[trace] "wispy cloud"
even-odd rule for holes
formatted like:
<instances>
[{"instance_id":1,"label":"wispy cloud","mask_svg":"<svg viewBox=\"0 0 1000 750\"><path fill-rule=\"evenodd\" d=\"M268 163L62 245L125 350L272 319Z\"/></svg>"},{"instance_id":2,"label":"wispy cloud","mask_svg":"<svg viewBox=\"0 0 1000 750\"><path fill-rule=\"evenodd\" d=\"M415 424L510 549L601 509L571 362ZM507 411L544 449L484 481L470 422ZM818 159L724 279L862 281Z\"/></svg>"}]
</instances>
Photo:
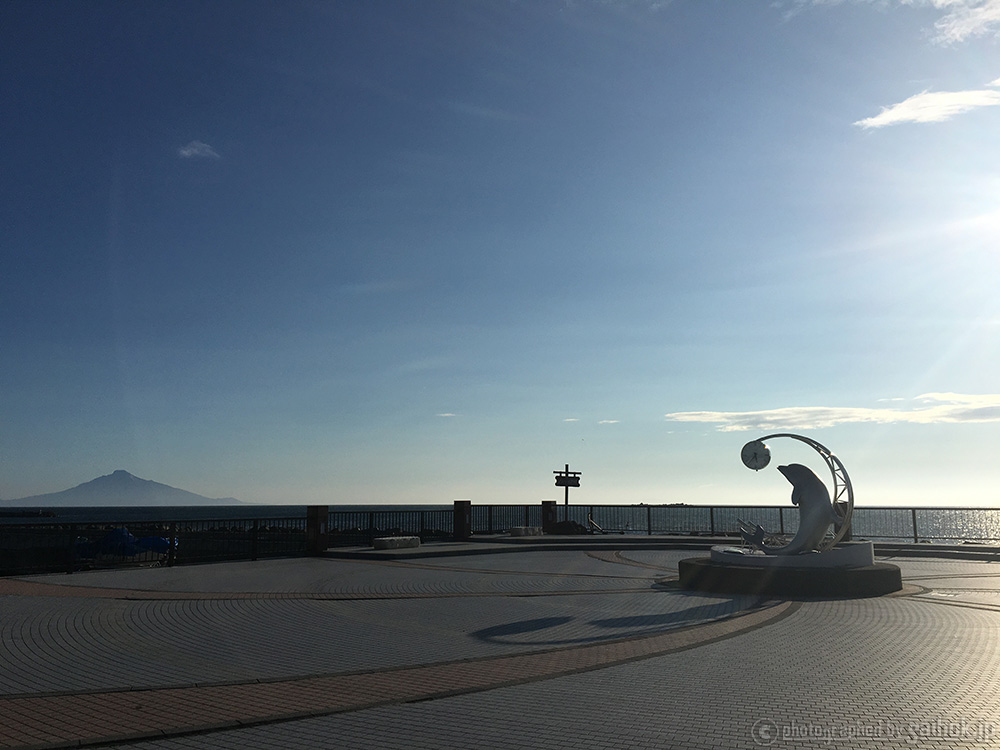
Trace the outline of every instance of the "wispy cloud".
<instances>
[{"instance_id":1,"label":"wispy cloud","mask_svg":"<svg viewBox=\"0 0 1000 750\"><path fill-rule=\"evenodd\" d=\"M927 393L916 398L918 404L912 409L871 408L861 407L793 407L747 412L720 412L710 411L669 413L665 415L667 421L709 423L718 424L717 431L726 432L752 430L817 429L852 423L906 423L923 424L1000 422L1000 394L974 395L950 393Z\"/></svg>"},{"instance_id":2,"label":"wispy cloud","mask_svg":"<svg viewBox=\"0 0 1000 750\"><path fill-rule=\"evenodd\" d=\"M221 158L214 148L208 144L200 141L195 140L179 148L177 152L180 157L185 159L198 158L204 158L217 160Z\"/></svg>"},{"instance_id":3,"label":"wispy cloud","mask_svg":"<svg viewBox=\"0 0 1000 750\"><path fill-rule=\"evenodd\" d=\"M440 413L435 416L445 418L450 418L458 416L457 414L453 413Z\"/></svg>"},{"instance_id":4,"label":"wispy cloud","mask_svg":"<svg viewBox=\"0 0 1000 750\"><path fill-rule=\"evenodd\" d=\"M853 124L866 129L878 128L910 122L919 123L940 122L948 120L960 114L983 107L1000 105L1000 91L981 89L950 92L933 92L925 91L910 97L902 102L883 108L878 115L857 121Z\"/></svg>"},{"instance_id":5,"label":"wispy cloud","mask_svg":"<svg viewBox=\"0 0 1000 750\"><path fill-rule=\"evenodd\" d=\"M1000 0L902 0L904 5L931 5L937 9L948 10L935 24L936 35L933 39L938 43L947 44L962 42L972 37L983 36L993 33L1000 27Z\"/></svg>"},{"instance_id":6,"label":"wispy cloud","mask_svg":"<svg viewBox=\"0 0 1000 750\"><path fill-rule=\"evenodd\" d=\"M577 418L567 418L562 421L566 422L577 422L581 421Z\"/></svg>"},{"instance_id":7,"label":"wispy cloud","mask_svg":"<svg viewBox=\"0 0 1000 750\"><path fill-rule=\"evenodd\" d=\"M932 41L939 44L952 44L962 42L974 37L984 36L995 32L1000 26L1000 0L898 0L897 5L903 7L932 8L943 13L934 24L934 31L931 37ZM844 4L848 0L788 0L784 2L779 1L773 5L784 10L784 16L786 20L793 18L809 6L834 6ZM863 4L885 6L887 0L852 0L856 4Z\"/></svg>"},{"instance_id":8,"label":"wispy cloud","mask_svg":"<svg viewBox=\"0 0 1000 750\"><path fill-rule=\"evenodd\" d=\"M616 424L620 422L620 420L601 420L597 423L600 424Z\"/></svg>"}]
</instances>

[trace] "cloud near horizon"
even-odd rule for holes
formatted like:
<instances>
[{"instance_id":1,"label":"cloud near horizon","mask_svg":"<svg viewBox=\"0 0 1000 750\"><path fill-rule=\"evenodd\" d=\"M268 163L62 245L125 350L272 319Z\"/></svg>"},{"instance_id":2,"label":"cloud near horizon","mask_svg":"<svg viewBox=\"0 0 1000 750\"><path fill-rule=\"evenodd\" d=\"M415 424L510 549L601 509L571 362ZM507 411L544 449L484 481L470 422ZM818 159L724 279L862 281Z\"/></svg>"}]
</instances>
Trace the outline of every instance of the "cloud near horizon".
<instances>
[{"instance_id":1,"label":"cloud near horizon","mask_svg":"<svg viewBox=\"0 0 1000 750\"><path fill-rule=\"evenodd\" d=\"M915 398L922 405L910 410L883 408L851 407L791 407L749 412L719 412L709 411L668 413L664 416L668 421L710 423L718 424L717 431L724 432L752 430L817 429L852 423L903 423L924 424L1000 422L1000 394L986 394L976 395L949 393L927 393Z\"/></svg>"},{"instance_id":2,"label":"cloud near horizon","mask_svg":"<svg viewBox=\"0 0 1000 750\"><path fill-rule=\"evenodd\" d=\"M182 158L186 159L197 158L220 159L221 157L211 145L195 140L179 148L177 153Z\"/></svg>"},{"instance_id":3,"label":"cloud near horizon","mask_svg":"<svg viewBox=\"0 0 1000 750\"><path fill-rule=\"evenodd\" d=\"M852 123L866 130L911 122L918 123L943 122L951 119L957 115L983 107L1000 105L1000 92L986 89L948 92L933 92L925 91L910 97L899 103L886 107L877 115ZM996 86L995 81L987 85Z\"/></svg>"}]
</instances>

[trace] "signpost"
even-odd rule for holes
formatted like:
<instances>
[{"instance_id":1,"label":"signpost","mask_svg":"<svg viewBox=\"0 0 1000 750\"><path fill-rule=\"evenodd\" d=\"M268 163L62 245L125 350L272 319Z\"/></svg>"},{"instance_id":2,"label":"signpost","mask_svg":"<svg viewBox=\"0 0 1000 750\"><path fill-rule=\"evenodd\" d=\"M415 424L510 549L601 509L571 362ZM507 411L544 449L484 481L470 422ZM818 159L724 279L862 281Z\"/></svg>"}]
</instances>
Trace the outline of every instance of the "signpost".
<instances>
[{"instance_id":1,"label":"signpost","mask_svg":"<svg viewBox=\"0 0 1000 750\"><path fill-rule=\"evenodd\" d=\"M552 471L555 475L555 486L565 488L564 512L564 521L568 521L568 514L569 492L570 487L580 487L580 476L583 472L570 472L568 463L563 470Z\"/></svg>"}]
</instances>

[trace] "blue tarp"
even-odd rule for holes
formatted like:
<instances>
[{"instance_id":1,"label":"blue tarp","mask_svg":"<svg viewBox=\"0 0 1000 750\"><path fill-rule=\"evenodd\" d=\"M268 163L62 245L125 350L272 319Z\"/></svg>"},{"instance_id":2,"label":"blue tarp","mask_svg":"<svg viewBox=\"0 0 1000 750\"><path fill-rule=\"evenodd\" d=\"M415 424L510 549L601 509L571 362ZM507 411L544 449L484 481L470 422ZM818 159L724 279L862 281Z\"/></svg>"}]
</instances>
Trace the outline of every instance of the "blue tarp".
<instances>
[{"instance_id":1,"label":"blue tarp","mask_svg":"<svg viewBox=\"0 0 1000 750\"><path fill-rule=\"evenodd\" d=\"M87 540L78 541L76 547L77 557L87 559L102 555L121 557L133 557L144 553L167 554L171 545L167 538L151 536L137 538L124 527L111 530L101 540L94 542Z\"/></svg>"}]
</instances>

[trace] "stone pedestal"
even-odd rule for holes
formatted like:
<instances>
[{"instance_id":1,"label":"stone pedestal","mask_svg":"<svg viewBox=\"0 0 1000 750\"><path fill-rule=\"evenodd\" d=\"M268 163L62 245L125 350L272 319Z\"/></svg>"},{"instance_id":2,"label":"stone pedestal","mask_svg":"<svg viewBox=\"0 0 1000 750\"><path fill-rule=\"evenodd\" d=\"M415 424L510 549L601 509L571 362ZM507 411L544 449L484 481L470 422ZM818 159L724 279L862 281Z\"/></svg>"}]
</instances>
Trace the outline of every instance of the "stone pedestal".
<instances>
[{"instance_id":1,"label":"stone pedestal","mask_svg":"<svg viewBox=\"0 0 1000 750\"><path fill-rule=\"evenodd\" d=\"M684 589L721 593L814 598L848 598L878 596L902 589L901 573L896 565L874 562L873 546L869 541L842 545L826 552L781 556L729 547L713 547L710 558L686 558L679 563L680 583Z\"/></svg>"},{"instance_id":2,"label":"stone pedestal","mask_svg":"<svg viewBox=\"0 0 1000 750\"><path fill-rule=\"evenodd\" d=\"M875 565L873 542L852 542L839 545L826 552L812 552L795 555L769 555L760 550L738 547L714 546L711 551L711 561L719 563L748 567L789 568L854 568Z\"/></svg>"}]
</instances>

